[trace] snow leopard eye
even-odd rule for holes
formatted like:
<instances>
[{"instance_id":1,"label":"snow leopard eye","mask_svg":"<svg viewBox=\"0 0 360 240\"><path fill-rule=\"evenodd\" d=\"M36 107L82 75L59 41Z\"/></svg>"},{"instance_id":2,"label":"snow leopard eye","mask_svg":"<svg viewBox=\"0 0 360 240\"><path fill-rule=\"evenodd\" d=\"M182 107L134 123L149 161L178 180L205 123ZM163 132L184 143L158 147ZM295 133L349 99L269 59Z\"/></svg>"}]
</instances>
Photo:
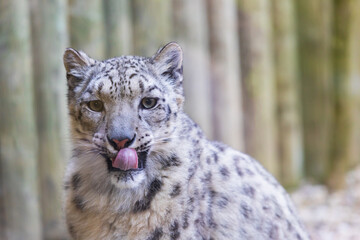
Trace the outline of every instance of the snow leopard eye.
<instances>
[{"instance_id":1,"label":"snow leopard eye","mask_svg":"<svg viewBox=\"0 0 360 240\"><path fill-rule=\"evenodd\" d=\"M95 101L89 101L87 105L88 105L89 109L90 109L95 112L101 112L103 110L104 106L102 101L98 100L93 100Z\"/></svg>"},{"instance_id":2,"label":"snow leopard eye","mask_svg":"<svg viewBox=\"0 0 360 240\"><path fill-rule=\"evenodd\" d=\"M146 109L150 109L155 107L157 103L157 100L159 99L155 98L143 98L141 102L142 107Z\"/></svg>"}]
</instances>

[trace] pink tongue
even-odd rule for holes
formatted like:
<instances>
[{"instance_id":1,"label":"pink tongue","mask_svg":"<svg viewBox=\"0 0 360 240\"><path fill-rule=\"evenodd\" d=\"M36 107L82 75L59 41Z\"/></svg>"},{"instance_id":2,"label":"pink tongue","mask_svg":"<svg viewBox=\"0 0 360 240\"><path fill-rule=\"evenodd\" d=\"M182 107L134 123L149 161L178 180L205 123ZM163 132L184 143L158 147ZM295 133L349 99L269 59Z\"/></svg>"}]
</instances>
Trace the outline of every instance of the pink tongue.
<instances>
[{"instance_id":1,"label":"pink tongue","mask_svg":"<svg viewBox=\"0 0 360 240\"><path fill-rule=\"evenodd\" d=\"M118 153L115 159L113 160L112 165L114 168L118 168L125 171L125 170L132 169L137 169L138 167L138 158L137 154L135 150L131 148L122 148Z\"/></svg>"}]
</instances>

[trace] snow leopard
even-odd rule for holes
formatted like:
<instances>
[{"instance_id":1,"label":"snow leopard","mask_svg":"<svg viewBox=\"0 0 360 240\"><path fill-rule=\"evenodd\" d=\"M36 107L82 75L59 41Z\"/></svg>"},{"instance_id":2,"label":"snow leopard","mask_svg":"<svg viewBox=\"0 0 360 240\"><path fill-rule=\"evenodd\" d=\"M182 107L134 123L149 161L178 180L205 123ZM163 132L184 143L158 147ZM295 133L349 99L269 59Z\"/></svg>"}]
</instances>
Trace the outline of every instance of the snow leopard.
<instances>
[{"instance_id":1,"label":"snow leopard","mask_svg":"<svg viewBox=\"0 0 360 240\"><path fill-rule=\"evenodd\" d=\"M83 52L70 48L66 49L63 57L68 87L68 109L70 117L72 154L66 168L64 186L64 205L66 220L69 232L73 239L145 240L176 239L293 239L304 240L309 238L286 191L256 160L219 142L208 140L200 128L183 110L184 101L183 80L183 53L181 48L176 42L170 42L150 57L132 56L122 56L101 61L93 59Z\"/></svg>"}]
</instances>

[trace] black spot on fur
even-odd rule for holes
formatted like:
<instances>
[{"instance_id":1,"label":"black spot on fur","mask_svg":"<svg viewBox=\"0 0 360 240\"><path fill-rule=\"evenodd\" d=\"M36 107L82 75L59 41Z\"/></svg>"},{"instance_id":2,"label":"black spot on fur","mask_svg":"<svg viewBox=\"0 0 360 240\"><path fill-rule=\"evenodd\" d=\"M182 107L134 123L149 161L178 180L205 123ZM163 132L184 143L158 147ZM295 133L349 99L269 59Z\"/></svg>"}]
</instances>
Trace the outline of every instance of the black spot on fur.
<instances>
[{"instance_id":1,"label":"black spot on fur","mask_svg":"<svg viewBox=\"0 0 360 240\"><path fill-rule=\"evenodd\" d=\"M293 231L293 227L290 221L288 220L286 220L287 224L287 229L290 233L291 232Z\"/></svg>"},{"instance_id":2,"label":"black spot on fur","mask_svg":"<svg viewBox=\"0 0 360 240\"><path fill-rule=\"evenodd\" d=\"M249 169L245 169L246 174L250 176L254 176L256 174L252 173L254 172Z\"/></svg>"},{"instance_id":3,"label":"black spot on fur","mask_svg":"<svg viewBox=\"0 0 360 240\"><path fill-rule=\"evenodd\" d=\"M144 85L142 81L139 81L139 87L141 91L141 95L144 91Z\"/></svg>"},{"instance_id":4,"label":"black spot on fur","mask_svg":"<svg viewBox=\"0 0 360 240\"><path fill-rule=\"evenodd\" d=\"M181 192L181 187L180 183L177 183L177 184L173 186L172 193L171 191L170 195L172 198L178 196Z\"/></svg>"},{"instance_id":5,"label":"black spot on fur","mask_svg":"<svg viewBox=\"0 0 360 240\"><path fill-rule=\"evenodd\" d=\"M213 214L213 207L214 199L217 195L217 192L213 190L209 189L209 195L210 199L208 201L208 207L206 216L207 218L207 223L209 227L213 229L217 228L217 225L214 219Z\"/></svg>"},{"instance_id":6,"label":"black spot on fur","mask_svg":"<svg viewBox=\"0 0 360 240\"><path fill-rule=\"evenodd\" d=\"M196 171L198 167L198 165L194 165L188 169L189 177L188 175L188 180L189 180L194 176Z\"/></svg>"},{"instance_id":7,"label":"black spot on fur","mask_svg":"<svg viewBox=\"0 0 360 240\"><path fill-rule=\"evenodd\" d=\"M274 225L272 225L269 233L269 239L279 239L279 231L278 226Z\"/></svg>"},{"instance_id":8,"label":"black spot on fur","mask_svg":"<svg viewBox=\"0 0 360 240\"><path fill-rule=\"evenodd\" d=\"M167 158L163 158L161 162L162 166L162 169L167 169L171 167L181 166L181 162L177 155L171 155L171 156Z\"/></svg>"},{"instance_id":9,"label":"black spot on fur","mask_svg":"<svg viewBox=\"0 0 360 240\"><path fill-rule=\"evenodd\" d=\"M242 215L246 218L250 218L252 214L252 210L253 211L251 207L246 203L242 202L240 206L240 211Z\"/></svg>"},{"instance_id":10,"label":"black spot on fur","mask_svg":"<svg viewBox=\"0 0 360 240\"><path fill-rule=\"evenodd\" d=\"M86 93L93 94L93 90L92 89L88 89L87 88Z\"/></svg>"},{"instance_id":11,"label":"black spot on fur","mask_svg":"<svg viewBox=\"0 0 360 240\"><path fill-rule=\"evenodd\" d=\"M216 164L218 161L218 155L214 152L213 153L213 157Z\"/></svg>"},{"instance_id":12,"label":"black spot on fur","mask_svg":"<svg viewBox=\"0 0 360 240\"><path fill-rule=\"evenodd\" d=\"M297 232L296 237L298 240L302 240L302 238Z\"/></svg>"},{"instance_id":13,"label":"black spot on fur","mask_svg":"<svg viewBox=\"0 0 360 240\"><path fill-rule=\"evenodd\" d=\"M150 205L150 201L149 203L148 199L142 199L144 200L140 200L135 203L133 211L135 213L144 211L148 209L149 209Z\"/></svg>"},{"instance_id":14,"label":"black spot on fur","mask_svg":"<svg viewBox=\"0 0 360 240\"><path fill-rule=\"evenodd\" d=\"M217 194L217 192L213 190L210 190L209 195L211 199L215 198Z\"/></svg>"},{"instance_id":15,"label":"black spot on fur","mask_svg":"<svg viewBox=\"0 0 360 240\"><path fill-rule=\"evenodd\" d=\"M68 230L70 234L73 239L76 239L76 235L75 228L72 224L68 224Z\"/></svg>"},{"instance_id":16,"label":"black spot on fur","mask_svg":"<svg viewBox=\"0 0 360 240\"><path fill-rule=\"evenodd\" d=\"M193 212L195 208L194 205L195 200L194 197L190 197L187 202L188 206L190 207L188 208L191 213ZM197 195L197 193L194 194Z\"/></svg>"},{"instance_id":17,"label":"black spot on fur","mask_svg":"<svg viewBox=\"0 0 360 240\"><path fill-rule=\"evenodd\" d=\"M182 217L183 225L182 224L183 229L184 229L188 228L189 224L188 220L189 218L188 212L185 212Z\"/></svg>"},{"instance_id":18,"label":"black spot on fur","mask_svg":"<svg viewBox=\"0 0 360 240\"><path fill-rule=\"evenodd\" d=\"M215 142L214 145L217 149L221 152L225 151L226 147L225 145L219 142Z\"/></svg>"},{"instance_id":19,"label":"black spot on fur","mask_svg":"<svg viewBox=\"0 0 360 240\"><path fill-rule=\"evenodd\" d=\"M170 229L170 234L171 240L175 240L179 238L180 237L179 226L178 222L176 221L174 221L170 226L169 231Z\"/></svg>"},{"instance_id":20,"label":"black spot on fur","mask_svg":"<svg viewBox=\"0 0 360 240\"><path fill-rule=\"evenodd\" d=\"M148 196L152 198L156 195L157 192L161 189L162 183L159 179L155 179L150 185Z\"/></svg>"},{"instance_id":21,"label":"black spot on fur","mask_svg":"<svg viewBox=\"0 0 360 240\"><path fill-rule=\"evenodd\" d=\"M224 208L228 205L229 201L229 199L225 196L221 196L219 200L217 201L217 205L221 208L223 209Z\"/></svg>"},{"instance_id":22,"label":"black spot on fur","mask_svg":"<svg viewBox=\"0 0 360 240\"><path fill-rule=\"evenodd\" d=\"M130 75L129 79L131 79L135 76L138 75L134 73Z\"/></svg>"},{"instance_id":23,"label":"black spot on fur","mask_svg":"<svg viewBox=\"0 0 360 240\"><path fill-rule=\"evenodd\" d=\"M152 235L148 238L146 239L149 240L159 240L163 234L162 228L157 228L150 234Z\"/></svg>"},{"instance_id":24,"label":"black spot on fur","mask_svg":"<svg viewBox=\"0 0 360 240\"><path fill-rule=\"evenodd\" d=\"M172 112L169 105L166 105L166 114L165 121L168 122L169 121L171 116L171 112Z\"/></svg>"},{"instance_id":25,"label":"black spot on fur","mask_svg":"<svg viewBox=\"0 0 360 240\"><path fill-rule=\"evenodd\" d=\"M151 87L146 91L149 92L150 92L154 90L160 90L157 86L153 86Z\"/></svg>"},{"instance_id":26,"label":"black spot on fur","mask_svg":"<svg viewBox=\"0 0 360 240\"><path fill-rule=\"evenodd\" d=\"M211 172L207 172L203 178L201 178L201 183L202 181L205 185L206 188L210 182L211 184L212 174Z\"/></svg>"},{"instance_id":27,"label":"black spot on fur","mask_svg":"<svg viewBox=\"0 0 360 240\"><path fill-rule=\"evenodd\" d=\"M150 81L143 75L141 75L139 76L147 82Z\"/></svg>"},{"instance_id":28,"label":"black spot on fur","mask_svg":"<svg viewBox=\"0 0 360 240\"><path fill-rule=\"evenodd\" d=\"M97 91L97 93L100 97L101 94L101 91L104 85L104 83L102 82L100 83L99 83Z\"/></svg>"},{"instance_id":29,"label":"black spot on fur","mask_svg":"<svg viewBox=\"0 0 360 240\"><path fill-rule=\"evenodd\" d=\"M237 173L241 178L244 174L243 170L239 167L239 160L240 160L239 156L235 156L233 157L234 163L234 165Z\"/></svg>"},{"instance_id":30,"label":"black spot on fur","mask_svg":"<svg viewBox=\"0 0 360 240\"><path fill-rule=\"evenodd\" d=\"M136 202L133 211L134 213L141 212L149 209L150 207L151 202L155 196L160 190L162 186L162 182L160 180L156 179L152 181L149 187L149 190L147 194L143 199Z\"/></svg>"},{"instance_id":31,"label":"black spot on fur","mask_svg":"<svg viewBox=\"0 0 360 240\"><path fill-rule=\"evenodd\" d=\"M242 194L243 194L251 198L254 198L255 196L256 190L251 186L247 184L246 184L242 186L241 190Z\"/></svg>"},{"instance_id":32,"label":"black spot on fur","mask_svg":"<svg viewBox=\"0 0 360 240\"><path fill-rule=\"evenodd\" d=\"M237 166L234 167L236 167L236 171L238 175L242 177L244 174L241 168Z\"/></svg>"},{"instance_id":33,"label":"black spot on fur","mask_svg":"<svg viewBox=\"0 0 360 240\"><path fill-rule=\"evenodd\" d=\"M221 174L225 179L229 177L230 173L228 169L224 166L225 167L220 168L220 172Z\"/></svg>"},{"instance_id":34,"label":"black spot on fur","mask_svg":"<svg viewBox=\"0 0 360 240\"><path fill-rule=\"evenodd\" d=\"M197 217L194 222L194 223L196 227L196 229L204 229L205 227L205 220L204 222L205 217L203 213L199 213L198 219Z\"/></svg>"},{"instance_id":35,"label":"black spot on fur","mask_svg":"<svg viewBox=\"0 0 360 240\"><path fill-rule=\"evenodd\" d=\"M75 173L72 177L71 182L72 188L74 191L78 189L80 187L81 181L81 177L79 173Z\"/></svg>"},{"instance_id":36,"label":"black spot on fur","mask_svg":"<svg viewBox=\"0 0 360 240\"><path fill-rule=\"evenodd\" d=\"M76 195L73 199L73 201L72 201L74 205L78 210L83 211L85 208L85 202L82 197Z\"/></svg>"}]
</instances>

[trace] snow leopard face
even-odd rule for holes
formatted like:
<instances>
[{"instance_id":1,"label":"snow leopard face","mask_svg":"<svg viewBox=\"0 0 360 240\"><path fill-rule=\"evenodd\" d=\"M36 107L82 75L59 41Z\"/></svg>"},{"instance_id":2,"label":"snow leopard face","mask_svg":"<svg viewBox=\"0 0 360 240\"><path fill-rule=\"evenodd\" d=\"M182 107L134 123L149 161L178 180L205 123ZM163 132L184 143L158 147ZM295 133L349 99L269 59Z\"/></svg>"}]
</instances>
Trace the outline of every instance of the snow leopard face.
<instances>
[{"instance_id":1,"label":"snow leopard face","mask_svg":"<svg viewBox=\"0 0 360 240\"><path fill-rule=\"evenodd\" d=\"M183 99L182 78L182 50L176 43L169 43L150 58L126 56L100 61L94 60L82 52L69 48L64 52L64 64L66 69L68 82L68 102L72 128L72 134L74 147L73 154L84 171L90 173L101 183L106 178L110 178L111 183L121 188L132 188L159 173L163 167L172 164L176 164L166 150L171 142L172 133L175 131L178 112L182 110Z\"/></svg>"}]
</instances>

